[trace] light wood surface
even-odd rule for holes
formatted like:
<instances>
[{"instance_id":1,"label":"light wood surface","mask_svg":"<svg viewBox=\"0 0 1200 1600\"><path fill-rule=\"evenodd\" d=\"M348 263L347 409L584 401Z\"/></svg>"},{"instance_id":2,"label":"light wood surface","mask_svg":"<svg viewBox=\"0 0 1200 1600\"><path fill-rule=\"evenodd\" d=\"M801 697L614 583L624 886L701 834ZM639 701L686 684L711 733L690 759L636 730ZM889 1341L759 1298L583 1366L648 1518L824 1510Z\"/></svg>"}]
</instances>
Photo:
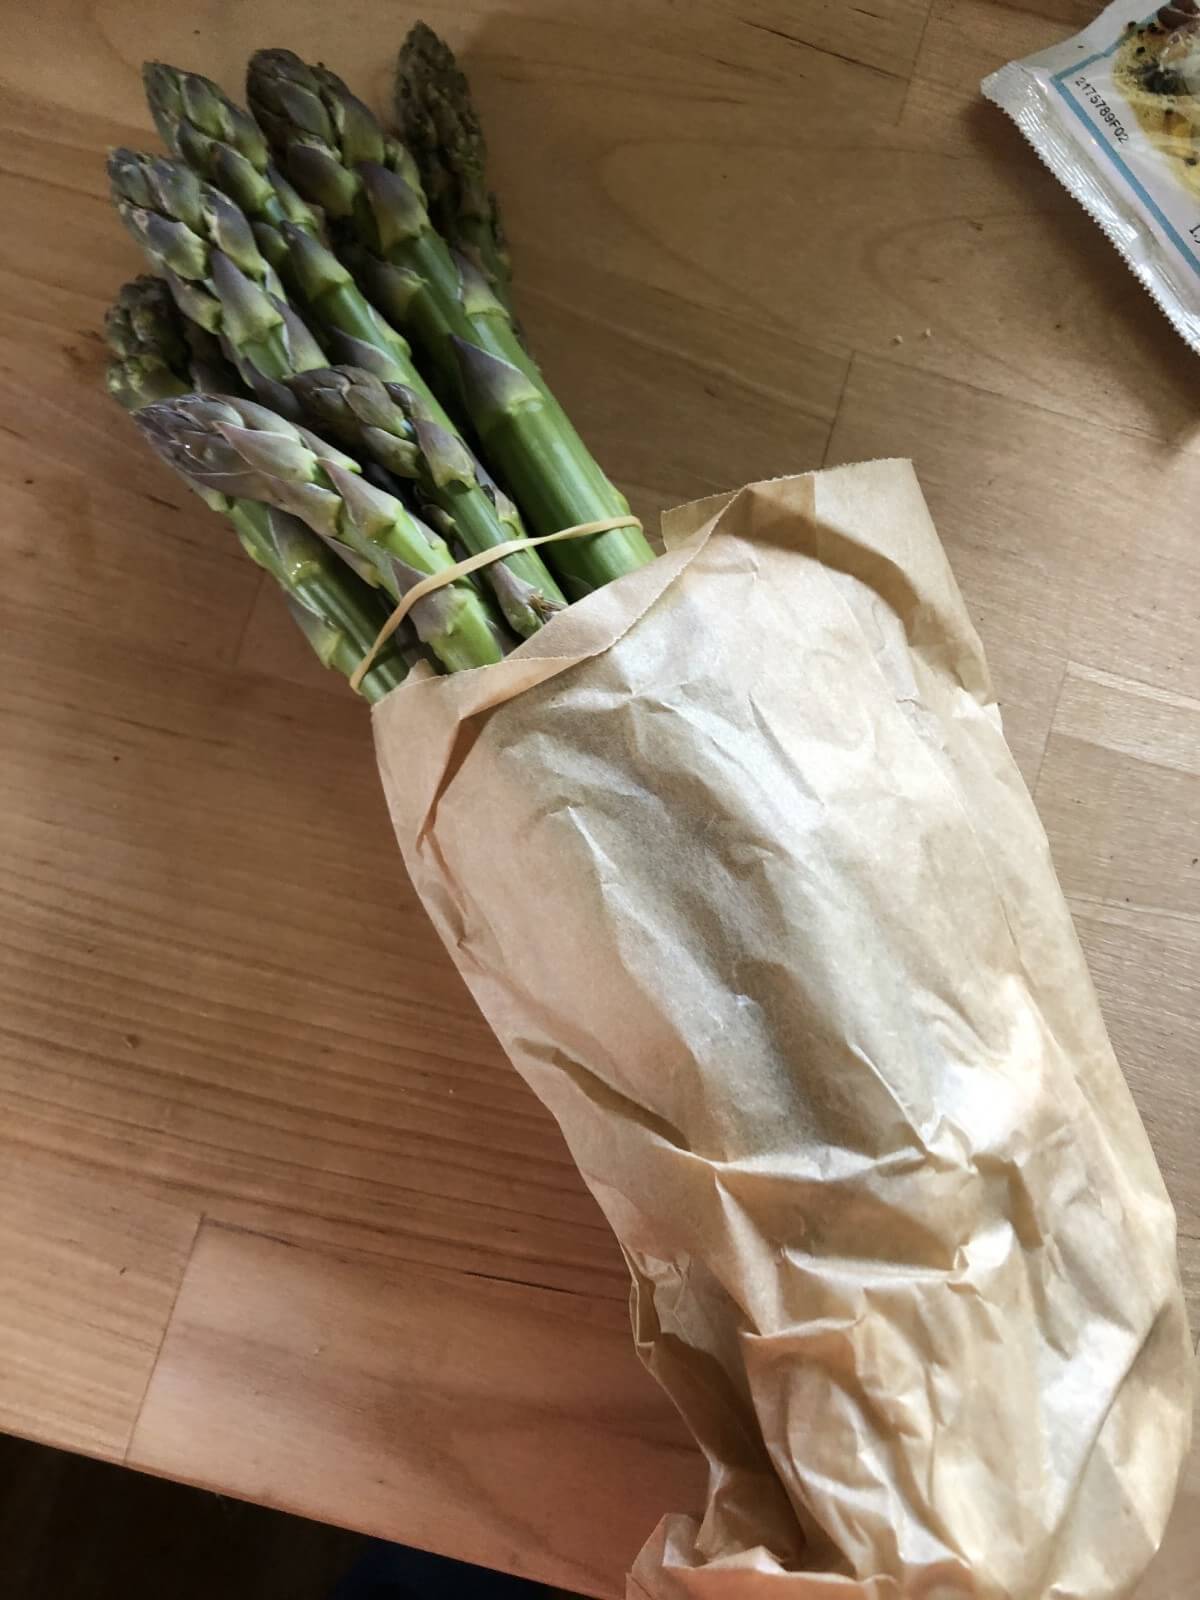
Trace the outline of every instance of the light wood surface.
<instances>
[{"instance_id":1,"label":"light wood surface","mask_svg":"<svg viewBox=\"0 0 1200 1600\"><path fill-rule=\"evenodd\" d=\"M45 0L8 11L0 73L0 486L0 1427L606 1595L659 1512L697 1494L696 1464L628 1345L623 1262L547 1117L509 1070L412 898L390 840L362 709L308 661L275 600L209 517L143 450L101 389L103 305L139 263L104 201L104 146L150 139L136 71L144 54L192 65L236 89L250 48L277 42L323 57L382 102L404 15L384 2ZM1200 1312L1200 568L1200 369L1090 223L976 89L984 72L1087 21L1099 0L873 0L869 8L796 0L478 0L420 7L464 52L487 124L513 239L523 319L569 409L643 512L759 477L878 454L911 454L994 667L1013 746L1045 821L1114 1038L1177 1203L1192 1312ZM1196 1466L1174 1532L1139 1600L1187 1600L1200 1573Z\"/></svg>"},{"instance_id":2,"label":"light wood surface","mask_svg":"<svg viewBox=\"0 0 1200 1600\"><path fill-rule=\"evenodd\" d=\"M648 1522L669 1504L700 1510L704 1487L703 1464L668 1399L629 1355L628 1319L611 1300L429 1269L394 1274L206 1224L198 1239L126 1459L134 1466L201 1483L219 1482L237 1496L276 1504L285 1482L287 1507L386 1536L394 1531L399 1506L410 1541L590 1594L619 1595L623 1573L644 1541Z\"/></svg>"}]
</instances>

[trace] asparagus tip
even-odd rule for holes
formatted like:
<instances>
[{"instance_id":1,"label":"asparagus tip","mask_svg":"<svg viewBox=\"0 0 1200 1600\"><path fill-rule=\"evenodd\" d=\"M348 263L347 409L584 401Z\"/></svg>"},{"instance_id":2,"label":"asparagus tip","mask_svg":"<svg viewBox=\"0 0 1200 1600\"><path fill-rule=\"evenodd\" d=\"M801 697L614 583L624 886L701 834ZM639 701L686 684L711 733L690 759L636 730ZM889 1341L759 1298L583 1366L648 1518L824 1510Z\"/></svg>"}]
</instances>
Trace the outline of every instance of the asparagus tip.
<instances>
[{"instance_id":1,"label":"asparagus tip","mask_svg":"<svg viewBox=\"0 0 1200 1600\"><path fill-rule=\"evenodd\" d=\"M468 408L472 416L484 429L501 422L526 405L540 401L540 393L527 376L511 363L493 355L471 342L454 335L451 339Z\"/></svg>"},{"instance_id":2,"label":"asparagus tip","mask_svg":"<svg viewBox=\"0 0 1200 1600\"><path fill-rule=\"evenodd\" d=\"M374 161L361 162L357 169L375 224L380 252L386 255L394 247L418 236L429 228L427 211L421 194L398 173Z\"/></svg>"}]
</instances>

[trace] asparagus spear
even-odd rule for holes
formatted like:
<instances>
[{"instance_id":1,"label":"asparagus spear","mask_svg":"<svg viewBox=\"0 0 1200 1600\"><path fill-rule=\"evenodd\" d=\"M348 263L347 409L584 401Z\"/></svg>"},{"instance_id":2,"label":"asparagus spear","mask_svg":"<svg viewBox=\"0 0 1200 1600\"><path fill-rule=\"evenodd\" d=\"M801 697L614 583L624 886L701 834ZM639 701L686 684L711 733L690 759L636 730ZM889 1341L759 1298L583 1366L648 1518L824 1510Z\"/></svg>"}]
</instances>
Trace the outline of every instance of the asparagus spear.
<instances>
[{"instance_id":1,"label":"asparagus spear","mask_svg":"<svg viewBox=\"0 0 1200 1600\"><path fill-rule=\"evenodd\" d=\"M180 316L162 279L144 275L123 285L105 317L105 338L111 352L119 359L138 358L157 360L164 369L186 380L189 352Z\"/></svg>"},{"instance_id":2,"label":"asparagus spear","mask_svg":"<svg viewBox=\"0 0 1200 1600\"><path fill-rule=\"evenodd\" d=\"M609 517L628 516L628 504L596 464L521 344L507 312L478 272L452 253L431 225L410 159L385 135L374 117L327 68L309 68L288 50L267 50L252 57L248 80L250 105L289 176L304 196L324 208L333 226L389 269L367 280L368 294L413 332L449 392L458 393L489 454L539 533ZM557 546L556 562L574 593L583 593L654 558L642 534L628 526Z\"/></svg>"},{"instance_id":3,"label":"asparagus spear","mask_svg":"<svg viewBox=\"0 0 1200 1600\"><path fill-rule=\"evenodd\" d=\"M388 614L375 593L329 550L328 545L296 518L251 500L230 497L216 490L205 490L202 498L230 520L246 553L282 587L290 611L323 663L350 678L370 649ZM168 375L172 394L188 393L196 372L183 322L161 280L145 277L124 286L106 321L106 337L113 355L108 374L109 390L127 410L136 411L164 397L162 374ZM372 703L405 679L409 664L402 644L393 639L381 648L361 682L360 692Z\"/></svg>"},{"instance_id":4,"label":"asparagus spear","mask_svg":"<svg viewBox=\"0 0 1200 1600\"><path fill-rule=\"evenodd\" d=\"M454 565L447 545L392 496L364 481L357 463L310 432L250 401L192 395L158 402L136 413L135 421L160 455L198 489L258 501L299 516L311 529L352 558L370 564L389 593L397 599L424 576ZM422 599L411 613L417 633L450 672L493 663L501 658L506 642L481 599L468 582L459 580Z\"/></svg>"},{"instance_id":5,"label":"asparagus spear","mask_svg":"<svg viewBox=\"0 0 1200 1600\"><path fill-rule=\"evenodd\" d=\"M238 374L222 355L218 340L182 315L165 280L145 274L123 285L104 319L105 340L113 356L107 375L110 392L131 411L158 398L166 398L196 389L220 393L239 393L242 386Z\"/></svg>"},{"instance_id":6,"label":"asparagus spear","mask_svg":"<svg viewBox=\"0 0 1200 1600\"><path fill-rule=\"evenodd\" d=\"M252 117L208 78L158 62L146 62L142 70L144 89L157 128L167 147L199 175L229 196L248 218L271 228L292 225L319 238L322 220L272 165L266 140ZM278 269L279 263L271 254L271 237L255 229L261 247Z\"/></svg>"},{"instance_id":7,"label":"asparagus spear","mask_svg":"<svg viewBox=\"0 0 1200 1600\"><path fill-rule=\"evenodd\" d=\"M499 504L482 487L473 461L446 414L413 363L408 343L367 301L346 269L322 241L318 215L288 188L286 207L275 192L284 182L269 164L264 138L256 123L209 80L160 63L148 64L143 75L155 123L173 148L235 197L253 225L257 242L293 292L321 325L339 336L352 356L366 346L383 359L370 358L373 368L402 385L421 421L429 447L438 457L421 476L430 499L453 517L460 540L473 553L522 535L514 507ZM525 551L489 569L487 577L511 626L526 637L566 602L544 562L534 551ZM352 445L362 442L356 434L334 426L352 415L346 407L327 407L316 417ZM320 387L293 389L303 405L316 405Z\"/></svg>"},{"instance_id":8,"label":"asparagus spear","mask_svg":"<svg viewBox=\"0 0 1200 1600\"><path fill-rule=\"evenodd\" d=\"M227 514L246 553L281 586L289 611L323 664L350 680L372 647L387 617L387 607L379 605L378 592L371 589L300 519L252 499L225 497L211 493L204 496L209 504ZM403 680L417 651L406 651L389 640L379 649L359 684L359 691L372 704Z\"/></svg>"},{"instance_id":9,"label":"asparagus spear","mask_svg":"<svg viewBox=\"0 0 1200 1600\"><path fill-rule=\"evenodd\" d=\"M401 477L414 479L423 498L446 513L461 544L472 554L519 535L515 515L496 490L486 490L479 480L475 461L466 447L431 414L418 393L401 383L387 382L359 367L348 365L298 374L288 385L299 401L301 411L322 431ZM508 623L523 637L533 634L565 601L536 552L526 549L493 564L485 572Z\"/></svg>"},{"instance_id":10,"label":"asparagus spear","mask_svg":"<svg viewBox=\"0 0 1200 1600\"><path fill-rule=\"evenodd\" d=\"M199 326L218 336L247 379L279 380L303 368L326 364L323 351L288 304L278 276L262 253L244 214L224 193L199 179L183 162L117 149L110 154L109 171L114 201L123 222L167 280L179 308Z\"/></svg>"},{"instance_id":11,"label":"asparagus spear","mask_svg":"<svg viewBox=\"0 0 1200 1600\"><path fill-rule=\"evenodd\" d=\"M235 201L250 222L261 251L318 321L374 346L398 366L412 365L408 344L366 301L348 272L323 242L321 219L271 164L266 141L254 120L210 80L163 63L147 63L142 73L152 115L165 141L189 166Z\"/></svg>"},{"instance_id":12,"label":"asparagus spear","mask_svg":"<svg viewBox=\"0 0 1200 1600\"><path fill-rule=\"evenodd\" d=\"M395 114L402 139L417 164L433 224L454 248L474 263L506 306L510 306L511 262L495 194L489 190L486 173L486 144L467 81L448 45L424 22L414 24L399 53L395 83Z\"/></svg>"},{"instance_id":13,"label":"asparagus spear","mask_svg":"<svg viewBox=\"0 0 1200 1600\"><path fill-rule=\"evenodd\" d=\"M105 319L105 339L115 358L108 368L108 381L115 398L125 403L119 390L128 379L131 385L128 409L135 409L149 399L165 398L194 389L218 393L238 393L242 385L238 375L222 354L217 340L181 315L164 280L146 274L123 285Z\"/></svg>"}]
</instances>

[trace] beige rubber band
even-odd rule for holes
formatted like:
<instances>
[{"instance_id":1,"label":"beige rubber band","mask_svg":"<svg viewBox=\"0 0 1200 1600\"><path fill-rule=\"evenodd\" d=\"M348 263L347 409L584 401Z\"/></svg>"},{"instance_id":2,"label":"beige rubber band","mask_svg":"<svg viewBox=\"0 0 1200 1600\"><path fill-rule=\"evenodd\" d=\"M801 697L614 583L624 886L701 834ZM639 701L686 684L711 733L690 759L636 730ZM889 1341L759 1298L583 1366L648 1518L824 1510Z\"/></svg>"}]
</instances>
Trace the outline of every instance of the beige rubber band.
<instances>
[{"instance_id":1,"label":"beige rubber band","mask_svg":"<svg viewBox=\"0 0 1200 1600\"><path fill-rule=\"evenodd\" d=\"M350 687L356 692L380 650L420 600L439 589L512 554L552 543L605 532L628 526L642 529L641 520L632 514L580 524L545 535L512 539L472 555L445 569L423 579L404 594L380 630L370 648L349 679Z\"/></svg>"}]
</instances>

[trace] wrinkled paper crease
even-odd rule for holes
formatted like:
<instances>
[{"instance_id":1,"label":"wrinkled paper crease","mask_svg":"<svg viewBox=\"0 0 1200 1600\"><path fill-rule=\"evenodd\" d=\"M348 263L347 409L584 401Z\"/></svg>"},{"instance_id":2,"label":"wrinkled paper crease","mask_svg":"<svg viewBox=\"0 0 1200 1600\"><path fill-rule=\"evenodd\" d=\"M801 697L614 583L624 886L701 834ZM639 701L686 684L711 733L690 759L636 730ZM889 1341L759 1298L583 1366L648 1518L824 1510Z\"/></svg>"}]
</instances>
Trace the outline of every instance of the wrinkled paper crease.
<instances>
[{"instance_id":1,"label":"wrinkled paper crease","mask_svg":"<svg viewBox=\"0 0 1200 1600\"><path fill-rule=\"evenodd\" d=\"M985 661L909 464L882 462L763 483L668 515L664 557L571 608L497 667L401 685L374 712L379 766L404 860L433 922L516 1068L554 1114L631 1267L636 1346L687 1421L711 1466L704 1516L667 1516L636 1562L629 1595L653 1600L1112 1600L1129 1593L1160 1541L1191 1430L1191 1364L1171 1205L1110 1044L1038 817L1005 743Z\"/></svg>"}]
</instances>

